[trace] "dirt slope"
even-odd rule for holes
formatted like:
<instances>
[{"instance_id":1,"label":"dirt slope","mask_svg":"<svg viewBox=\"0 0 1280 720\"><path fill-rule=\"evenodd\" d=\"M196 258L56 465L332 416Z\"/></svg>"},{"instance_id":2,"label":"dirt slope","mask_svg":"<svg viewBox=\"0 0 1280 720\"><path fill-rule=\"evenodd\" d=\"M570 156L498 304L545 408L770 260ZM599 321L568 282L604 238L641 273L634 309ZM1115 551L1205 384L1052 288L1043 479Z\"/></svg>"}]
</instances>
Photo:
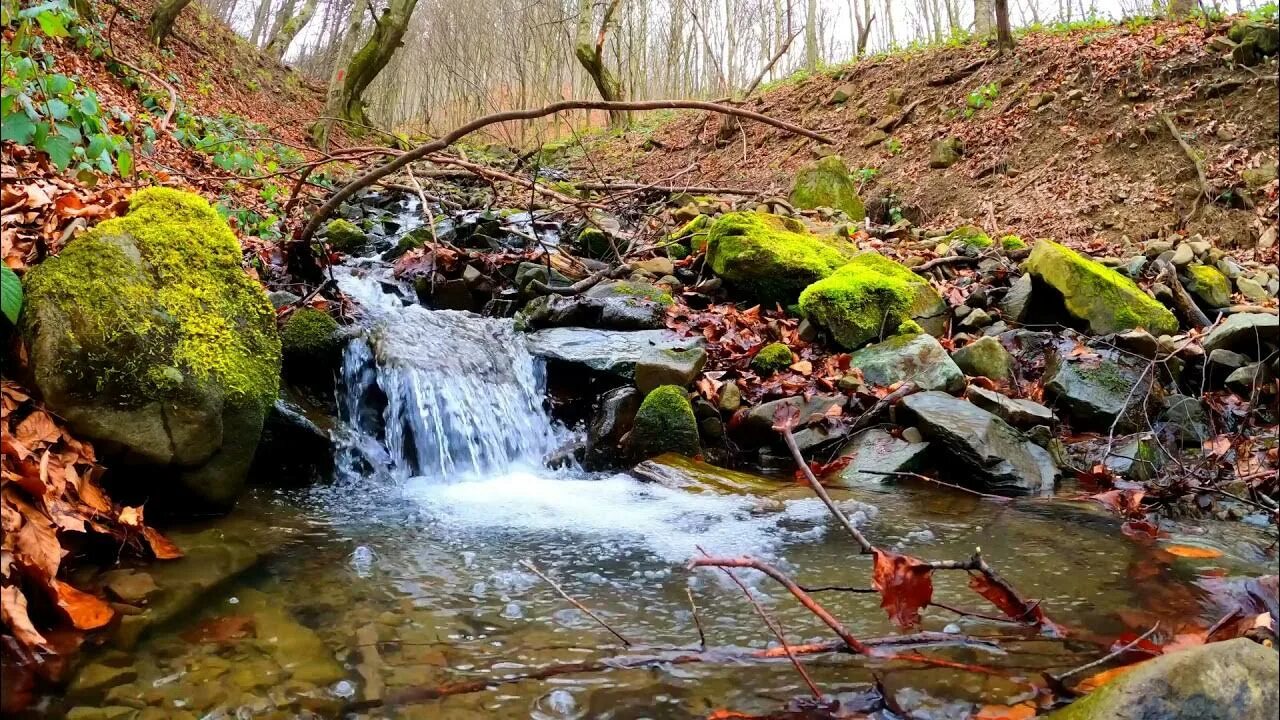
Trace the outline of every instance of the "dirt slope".
<instances>
[{"instance_id":1,"label":"dirt slope","mask_svg":"<svg viewBox=\"0 0 1280 720\"><path fill-rule=\"evenodd\" d=\"M1275 218L1276 182L1248 191L1240 173L1247 168L1276 163L1278 102L1275 57L1254 68L1233 67L1212 43L1230 27L1227 21L1207 28L1161 21L1138 27L1125 26L1024 36L1013 54L997 57L981 46L945 47L872 58L771 89L746 103L752 109L818 129L837 141L828 147L754 123L718 147L712 145L717 124L692 113L660 127L650 138L635 136L605 142L591 153L608 174L651 182L663 181L770 189L785 197L795 171L822 152L840 153L852 171L874 169L862 192L884 221L891 206L919 226L952 226L963 220L1030 237L1047 236L1087 245L1146 239L1179 230L1194 205L1197 189L1194 167L1159 116L1166 112L1204 163L1209 184L1220 201L1199 210L1184 229L1216 239L1221 246L1250 248ZM929 169L930 144L947 136L963 139L966 150L960 162L946 169ZM876 123L914 105L914 112L881 143L864 148L863 141ZM832 102L837 87L850 94L842 105Z\"/></svg>"}]
</instances>

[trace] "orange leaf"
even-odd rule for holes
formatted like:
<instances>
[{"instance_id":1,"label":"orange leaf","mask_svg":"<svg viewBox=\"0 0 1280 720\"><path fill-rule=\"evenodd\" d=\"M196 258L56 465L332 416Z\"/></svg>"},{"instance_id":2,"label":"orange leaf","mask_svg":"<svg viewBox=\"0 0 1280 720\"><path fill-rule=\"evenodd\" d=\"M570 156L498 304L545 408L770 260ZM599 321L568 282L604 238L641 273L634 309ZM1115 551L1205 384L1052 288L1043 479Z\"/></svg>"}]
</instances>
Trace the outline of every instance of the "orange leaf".
<instances>
[{"instance_id":1,"label":"orange leaf","mask_svg":"<svg viewBox=\"0 0 1280 720\"><path fill-rule=\"evenodd\" d=\"M253 617L248 615L228 615L212 618L183 633L181 637L188 642L197 643L205 642L222 643L235 639L247 637L253 633L255 628L255 622Z\"/></svg>"},{"instance_id":2,"label":"orange leaf","mask_svg":"<svg viewBox=\"0 0 1280 720\"><path fill-rule=\"evenodd\" d=\"M985 705L973 716L973 720L1027 720L1034 717L1037 713L1035 705L1029 701L1012 706L995 704Z\"/></svg>"},{"instance_id":3,"label":"orange leaf","mask_svg":"<svg viewBox=\"0 0 1280 720\"><path fill-rule=\"evenodd\" d=\"M904 628L912 627L920 623L920 609L928 605L932 597L932 568L919 559L910 556L897 554L877 549L874 553L874 560L872 585L882 596L881 605L895 623Z\"/></svg>"},{"instance_id":4,"label":"orange leaf","mask_svg":"<svg viewBox=\"0 0 1280 720\"><path fill-rule=\"evenodd\" d=\"M61 434L53 420L48 414L41 410L35 410L19 424L15 431L15 435L18 441L29 448L38 442L51 442L57 439Z\"/></svg>"},{"instance_id":5,"label":"orange leaf","mask_svg":"<svg viewBox=\"0 0 1280 720\"><path fill-rule=\"evenodd\" d=\"M1141 664L1141 662L1113 668L1097 673L1084 679L1073 689L1077 691L1086 693L1091 692L1120 676L1124 675Z\"/></svg>"},{"instance_id":6,"label":"orange leaf","mask_svg":"<svg viewBox=\"0 0 1280 720\"><path fill-rule=\"evenodd\" d=\"M989 601L1003 612L1009 618L1018 622L1030 623L1058 637L1066 636L1065 630L1047 618L1038 603L1026 603L1005 586L990 581L984 573L970 572L969 587Z\"/></svg>"},{"instance_id":7,"label":"orange leaf","mask_svg":"<svg viewBox=\"0 0 1280 720\"><path fill-rule=\"evenodd\" d=\"M183 557L183 552L171 541L156 530L150 527L143 527L143 534L156 558L160 560L166 560L175 559Z\"/></svg>"},{"instance_id":8,"label":"orange leaf","mask_svg":"<svg viewBox=\"0 0 1280 720\"><path fill-rule=\"evenodd\" d=\"M136 528L142 527L143 510L141 506L126 506L119 512L118 521L123 525Z\"/></svg>"},{"instance_id":9,"label":"orange leaf","mask_svg":"<svg viewBox=\"0 0 1280 720\"><path fill-rule=\"evenodd\" d=\"M55 579L52 584L57 606L67 615L74 627L80 630L91 630L99 628L110 622L115 613L109 605L97 597L81 591L64 582Z\"/></svg>"},{"instance_id":10,"label":"orange leaf","mask_svg":"<svg viewBox=\"0 0 1280 720\"><path fill-rule=\"evenodd\" d=\"M1171 545L1161 548L1171 554L1182 558L1203 559L1217 558L1223 556L1222 552L1212 548L1184 545Z\"/></svg>"}]
</instances>

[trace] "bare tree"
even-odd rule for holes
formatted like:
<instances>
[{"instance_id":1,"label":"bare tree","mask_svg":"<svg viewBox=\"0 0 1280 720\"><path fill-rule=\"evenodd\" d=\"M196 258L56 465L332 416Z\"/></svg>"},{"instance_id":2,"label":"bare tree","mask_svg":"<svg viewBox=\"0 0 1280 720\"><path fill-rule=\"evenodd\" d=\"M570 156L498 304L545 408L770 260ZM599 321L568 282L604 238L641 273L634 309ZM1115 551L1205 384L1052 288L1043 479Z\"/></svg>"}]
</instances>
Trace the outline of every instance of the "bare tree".
<instances>
[{"instance_id":1,"label":"bare tree","mask_svg":"<svg viewBox=\"0 0 1280 720\"><path fill-rule=\"evenodd\" d=\"M149 19L148 36L151 41L158 46L162 46L172 31L172 27L178 16L192 0L161 0L155 7Z\"/></svg>"},{"instance_id":2,"label":"bare tree","mask_svg":"<svg viewBox=\"0 0 1280 720\"><path fill-rule=\"evenodd\" d=\"M332 98L327 114L336 116L351 123L356 127L369 125L369 119L366 115L363 95L365 91L391 59L400 46L418 0L391 0L387 8L374 18L375 27L372 34L362 47L354 53L346 67L341 88Z\"/></svg>"},{"instance_id":3,"label":"bare tree","mask_svg":"<svg viewBox=\"0 0 1280 720\"><path fill-rule=\"evenodd\" d=\"M621 83L613 72L607 67L604 57L604 44L615 14L622 0L610 0L603 13L598 32L592 33L594 14L594 6L591 0L579 0L579 14L574 43L574 53L578 61L587 72L603 100L610 101L622 100L624 91ZM621 111L609 110L610 124L614 127L625 127L629 121L629 114Z\"/></svg>"},{"instance_id":4,"label":"bare tree","mask_svg":"<svg viewBox=\"0 0 1280 720\"><path fill-rule=\"evenodd\" d=\"M1001 52L1010 51L1014 48L1014 41L1010 24L1010 20L1008 4L1008 0L994 0L997 32L997 46Z\"/></svg>"},{"instance_id":5,"label":"bare tree","mask_svg":"<svg viewBox=\"0 0 1280 720\"><path fill-rule=\"evenodd\" d=\"M319 0L306 0L301 10L296 14L287 17L275 31L265 48L266 52L277 60L281 60L296 36L309 21L314 14ZM289 3L291 9L293 3Z\"/></svg>"}]
</instances>

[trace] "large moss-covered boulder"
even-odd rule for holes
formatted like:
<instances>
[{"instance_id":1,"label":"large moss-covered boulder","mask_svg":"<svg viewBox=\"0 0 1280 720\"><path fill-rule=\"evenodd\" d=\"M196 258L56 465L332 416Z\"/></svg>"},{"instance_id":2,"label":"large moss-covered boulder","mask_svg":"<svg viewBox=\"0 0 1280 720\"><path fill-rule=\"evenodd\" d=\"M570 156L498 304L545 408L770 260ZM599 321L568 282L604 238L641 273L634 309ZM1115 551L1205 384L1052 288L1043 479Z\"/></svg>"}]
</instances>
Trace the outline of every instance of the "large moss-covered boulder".
<instances>
[{"instance_id":1,"label":"large moss-covered boulder","mask_svg":"<svg viewBox=\"0 0 1280 720\"><path fill-rule=\"evenodd\" d=\"M227 225L207 202L194 194L153 187L133 194L128 215L102 222L27 275L28 310L23 328L29 344L33 380L47 403L79 433L124 462L149 466L178 477L189 494L212 505L228 505L240 490L259 439L264 417L277 396L282 352L273 309L260 285L241 270L241 248ZM145 496L149 488L134 488Z\"/></svg>"},{"instance_id":2,"label":"large moss-covered boulder","mask_svg":"<svg viewBox=\"0 0 1280 720\"><path fill-rule=\"evenodd\" d=\"M928 281L902 265L875 252L867 252L858 255L830 276L807 287L800 295L799 304L804 315L828 331L836 342L847 349L854 349L870 341L898 333L919 333L922 328L931 332L939 332L947 311L946 303Z\"/></svg>"},{"instance_id":3,"label":"large moss-covered boulder","mask_svg":"<svg viewBox=\"0 0 1280 720\"><path fill-rule=\"evenodd\" d=\"M1062 296L1066 309L1072 316L1086 323L1092 333L1101 335L1142 327L1156 335L1176 333L1178 320L1165 306L1141 290L1133 281L1114 270L1051 241L1039 240L1035 245L1025 267L1034 278L1053 288Z\"/></svg>"},{"instance_id":4,"label":"large moss-covered boulder","mask_svg":"<svg viewBox=\"0 0 1280 720\"><path fill-rule=\"evenodd\" d=\"M709 228L706 247L708 264L714 272L731 285L736 292L753 300L769 303L792 304L805 287L827 276L846 263L857 252L853 246L834 237L826 238L812 234L797 220L770 214L753 212L733 212L718 218Z\"/></svg>"},{"instance_id":5,"label":"large moss-covered boulder","mask_svg":"<svg viewBox=\"0 0 1280 720\"><path fill-rule=\"evenodd\" d=\"M700 450L697 421L690 402L683 388L673 385L664 385L654 389L645 396L635 417L629 441L633 454L640 457L649 457L667 452L674 452L689 456L696 456Z\"/></svg>"},{"instance_id":6,"label":"large moss-covered boulder","mask_svg":"<svg viewBox=\"0 0 1280 720\"><path fill-rule=\"evenodd\" d=\"M812 209L820 207L827 207L843 211L851 220L860 221L865 218L865 209L862 200L858 197L855 183L842 159L836 155L829 155L804 168L797 174L790 196L790 201L793 206L803 209Z\"/></svg>"},{"instance_id":7,"label":"large moss-covered boulder","mask_svg":"<svg viewBox=\"0 0 1280 720\"><path fill-rule=\"evenodd\" d=\"M1052 720L1142 720L1158 718L1165 720L1269 720L1275 717L1277 704L1280 700L1277 678L1278 659L1275 650L1242 638L1182 650L1145 661L1081 699L1049 715Z\"/></svg>"}]
</instances>

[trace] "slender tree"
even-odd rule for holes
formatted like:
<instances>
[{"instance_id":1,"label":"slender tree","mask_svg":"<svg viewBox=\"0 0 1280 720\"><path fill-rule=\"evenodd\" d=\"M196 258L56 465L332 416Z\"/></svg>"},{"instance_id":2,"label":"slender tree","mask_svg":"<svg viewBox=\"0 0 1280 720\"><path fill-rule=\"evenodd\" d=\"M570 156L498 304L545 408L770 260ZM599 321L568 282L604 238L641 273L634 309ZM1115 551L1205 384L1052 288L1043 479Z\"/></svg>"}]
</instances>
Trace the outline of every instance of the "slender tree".
<instances>
[{"instance_id":1,"label":"slender tree","mask_svg":"<svg viewBox=\"0 0 1280 720\"><path fill-rule=\"evenodd\" d=\"M151 41L158 46L162 46L172 31L172 27L178 16L192 0L160 0L156 5L150 17L148 31L148 35Z\"/></svg>"},{"instance_id":2,"label":"slender tree","mask_svg":"<svg viewBox=\"0 0 1280 720\"><path fill-rule=\"evenodd\" d=\"M1010 25L1009 0L994 0L996 21L997 41L997 46L1001 52L1010 51L1014 48L1014 41Z\"/></svg>"},{"instance_id":3,"label":"slender tree","mask_svg":"<svg viewBox=\"0 0 1280 720\"><path fill-rule=\"evenodd\" d=\"M623 87L615 74L607 67L604 57L604 44L610 27L621 0L610 0L605 9L598 32L594 34L594 42L592 31L594 12L592 0L579 0L577 29L574 39L574 55L587 73L604 101L623 100ZM610 125L616 128L625 127L629 121L628 113L609 111Z\"/></svg>"},{"instance_id":4,"label":"slender tree","mask_svg":"<svg viewBox=\"0 0 1280 720\"><path fill-rule=\"evenodd\" d=\"M284 21L277 30L265 48L266 52L277 60L281 60L296 36L309 21L314 14L319 0L306 0L301 10Z\"/></svg>"},{"instance_id":5,"label":"slender tree","mask_svg":"<svg viewBox=\"0 0 1280 720\"><path fill-rule=\"evenodd\" d=\"M806 67L811 73L817 69L820 56L820 51L818 39L818 5L817 0L808 0L806 17L805 34Z\"/></svg>"},{"instance_id":6,"label":"slender tree","mask_svg":"<svg viewBox=\"0 0 1280 720\"><path fill-rule=\"evenodd\" d=\"M403 42L403 38L418 0L391 0L388 6L374 19L375 27L370 37L361 48L354 53L346 67L341 88L332 99L333 103L326 114L335 115L354 124L355 128L369 125L365 110L364 92L388 63Z\"/></svg>"}]
</instances>

